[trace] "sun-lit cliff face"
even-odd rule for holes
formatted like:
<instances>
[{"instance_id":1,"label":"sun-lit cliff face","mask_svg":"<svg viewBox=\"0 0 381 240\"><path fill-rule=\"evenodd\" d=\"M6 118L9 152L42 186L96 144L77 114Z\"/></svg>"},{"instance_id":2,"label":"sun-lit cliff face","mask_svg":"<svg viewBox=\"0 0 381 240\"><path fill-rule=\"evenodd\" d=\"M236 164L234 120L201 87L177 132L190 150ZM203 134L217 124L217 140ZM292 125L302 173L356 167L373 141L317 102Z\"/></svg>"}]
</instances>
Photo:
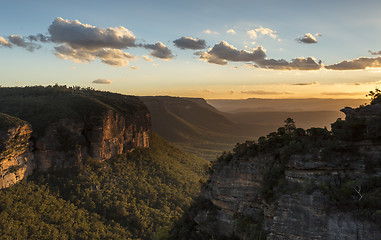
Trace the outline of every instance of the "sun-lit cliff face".
<instances>
[{"instance_id":1,"label":"sun-lit cliff face","mask_svg":"<svg viewBox=\"0 0 381 240\"><path fill-rule=\"evenodd\" d=\"M138 98L115 94L92 91L85 92L84 90L57 87L52 89L39 87L20 89L22 88L1 89L0 98L4 104L0 108L0 112L3 111L23 119L13 125L4 125L2 137L0 144L4 145L1 152L1 166L2 176L0 186L7 187L21 180L27 175L35 171L45 171L49 169L58 169L74 165L89 157L101 161L140 147L145 148L149 147L149 136L151 129L149 112Z\"/></svg>"},{"instance_id":2,"label":"sun-lit cliff face","mask_svg":"<svg viewBox=\"0 0 381 240\"><path fill-rule=\"evenodd\" d=\"M30 139L32 132L31 126L22 120L0 113L0 188L8 187L23 179L26 175L30 173L31 165L34 159L31 149L31 143Z\"/></svg>"},{"instance_id":3,"label":"sun-lit cliff face","mask_svg":"<svg viewBox=\"0 0 381 240\"><path fill-rule=\"evenodd\" d=\"M190 209L185 218L186 231L175 229L174 236L180 238L184 233L193 234L202 239L232 239L334 239L379 239L381 226L381 138L379 134L379 123L381 118L380 103L357 109L346 109L347 118L333 124L333 132L319 128L313 128L306 131L296 127L289 118L285 126L255 142L251 141L237 145L232 153L224 153L217 161L212 169L211 177L202 190L199 201Z\"/></svg>"}]
</instances>

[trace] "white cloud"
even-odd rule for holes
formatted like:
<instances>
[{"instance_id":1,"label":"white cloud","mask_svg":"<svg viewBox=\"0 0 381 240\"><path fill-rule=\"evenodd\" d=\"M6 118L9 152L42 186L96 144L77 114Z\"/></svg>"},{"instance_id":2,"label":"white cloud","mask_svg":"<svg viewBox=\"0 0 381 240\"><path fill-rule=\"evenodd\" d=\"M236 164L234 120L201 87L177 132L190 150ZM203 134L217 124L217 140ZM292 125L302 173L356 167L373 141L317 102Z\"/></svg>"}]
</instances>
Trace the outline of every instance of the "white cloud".
<instances>
[{"instance_id":1,"label":"white cloud","mask_svg":"<svg viewBox=\"0 0 381 240\"><path fill-rule=\"evenodd\" d=\"M11 45L7 40L2 37L0 37L0 45L2 46L11 47Z\"/></svg>"},{"instance_id":2,"label":"white cloud","mask_svg":"<svg viewBox=\"0 0 381 240\"><path fill-rule=\"evenodd\" d=\"M258 35L257 34L255 30L251 30L247 31L247 33L251 39L256 39Z\"/></svg>"},{"instance_id":3,"label":"white cloud","mask_svg":"<svg viewBox=\"0 0 381 240\"><path fill-rule=\"evenodd\" d=\"M236 34L236 33L234 29L230 29L226 31L226 33L230 34L234 34L232 35Z\"/></svg>"},{"instance_id":4,"label":"white cloud","mask_svg":"<svg viewBox=\"0 0 381 240\"><path fill-rule=\"evenodd\" d=\"M218 32L210 30L211 29L207 29L203 31L204 33L209 34L217 34L215 35L220 34Z\"/></svg>"},{"instance_id":5,"label":"white cloud","mask_svg":"<svg viewBox=\"0 0 381 240\"><path fill-rule=\"evenodd\" d=\"M144 55L141 57L146 61L150 62L155 61L149 57L150 56Z\"/></svg>"},{"instance_id":6,"label":"white cloud","mask_svg":"<svg viewBox=\"0 0 381 240\"><path fill-rule=\"evenodd\" d=\"M255 39L259 36L257 35L267 35L274 40L278 38L277 32L269 28L265 28L261 26L260 27L252 30L247 31L247 33L251 39Z\"/></svg>"}]
</instances>

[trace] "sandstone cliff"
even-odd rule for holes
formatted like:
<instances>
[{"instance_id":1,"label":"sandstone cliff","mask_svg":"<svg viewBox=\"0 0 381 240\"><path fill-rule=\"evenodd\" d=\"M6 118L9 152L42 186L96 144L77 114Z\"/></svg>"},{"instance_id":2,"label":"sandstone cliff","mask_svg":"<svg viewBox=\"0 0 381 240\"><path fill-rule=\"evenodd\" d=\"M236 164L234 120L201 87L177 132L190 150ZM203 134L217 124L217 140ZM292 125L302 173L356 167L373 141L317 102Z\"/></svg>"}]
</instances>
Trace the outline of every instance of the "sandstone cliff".
<instances>
[{"instance_id":1,"label":"sandstone cliff","mask_svg":"<svg viewBox=\"0 0 381 240\"><path fill-rule=\"evenodd\" d=\"M136 97L84 89L55 86L53 87L9 88L0 88L0 101L4 104L0 105L0 112L4 112L22 119L15 126L8 125L4 127L1 142L4 146L1 153L3 182L0 183L0 187L7 187L22 179L34 171L46 171L50 169L57 169L79 164L85 159L90 157L96 160L101 161L140 147L144 148L149 147L149 136L151 129L149 112L142 102Z\"/></svg>"},{"instance_id":2,"label":"sandstone cliff","mask_svg":"<svg viewBox=\"0 0 381 240\"><path fill-rule=\"evenodd\" d=\"M14 184L22 179L31 172L33 162L34 158L31 152L31 144L30 139L32 132L31 126L22 120L0 113L0 188L5 188Z\"/></svg>"},{"instance_id":3,"label":"sandstone cliff","mask_svg":"<svg viewBox=\"0 0 381 240\"><path fill-rule=\"evenodd\" d=\"M299 129L290 121L283 127L256 142L247 142L236 146L233 153L224 153L214 165L210 179L202 189L201 198L205 202L210 202L207 208L205 203L194 206L190 215L193 222L186 231L195 233L199 239L269 239L273 240L288 239L380 239L381 233L381 144L377 130L381 115L380 104L349 111L345 110L347 117L346 121L340 120L333 125L333 134L325 129L312 128L306 131Z\"/></svg>"}]
</instances>

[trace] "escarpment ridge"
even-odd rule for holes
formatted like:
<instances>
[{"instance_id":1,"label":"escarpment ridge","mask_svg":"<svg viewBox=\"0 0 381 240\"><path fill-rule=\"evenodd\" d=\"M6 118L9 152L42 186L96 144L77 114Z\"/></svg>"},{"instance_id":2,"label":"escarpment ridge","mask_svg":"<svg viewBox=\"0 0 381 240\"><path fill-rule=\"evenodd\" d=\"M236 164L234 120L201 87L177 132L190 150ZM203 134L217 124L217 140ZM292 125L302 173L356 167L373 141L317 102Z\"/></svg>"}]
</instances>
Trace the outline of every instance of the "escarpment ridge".
<instances>
[{"instance_id":1,"label":"escarpment ridge","mask_svg":"<svg viewBox=\"0 0 381 240\"><path fill-rule=\"evenodd\" d=\"M149 144L149 136L151 129L149 112L143 103L136 97L75 87L57 86L14 88L0 88L0 113L1 138L0 169L1 173L0 182L0 188L9 187L34 171L45 171L49 169L59 169L74 165L89 157L101 161L137 148L147 148Z\"/></svg>"}]
</instances>

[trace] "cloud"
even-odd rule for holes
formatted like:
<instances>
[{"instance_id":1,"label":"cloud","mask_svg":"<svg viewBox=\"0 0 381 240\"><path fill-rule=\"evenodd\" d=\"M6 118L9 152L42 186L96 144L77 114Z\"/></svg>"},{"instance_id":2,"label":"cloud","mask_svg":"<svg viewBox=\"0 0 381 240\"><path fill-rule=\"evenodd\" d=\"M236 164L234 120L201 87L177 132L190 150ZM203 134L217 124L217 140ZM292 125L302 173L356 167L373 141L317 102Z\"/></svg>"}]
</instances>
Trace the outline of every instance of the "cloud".
<instances>
[{"instance_id":1,"label":"cloud","mask_svg":"<svg viewBox=\"0 0 381 240\"><path fill-rule=\"evenodd\" d=\"M249 38L256 39L258 36L258 34L263 35L267 35L274 40L278 38L277 32L269 28L265 28L261 26L260 27L252 30L247 31L247 34L251 37Z\"/></svg>"},{"instance_id":2,"label":"cloud","mask_svg":"<svg viewBox=\"0 0 381 240\"><path fill-rule=\"evenodd\" d=\"M303 37L299 37L297 40L298 42L303 43L309 44L316 43L317 43L317 41L315 37L310 33L306 33Z\"/></svg>"},{"instance_id":3,"label":"cloud","mask_svg":"<svg viewBox=\"0 0 381 240\"><path fill-rule=\"evenodd\" d=\"M30 41L39 41L44 43L48 42L52 41L51 40L50 36L46 36L42 34L38 34L36 35L31 35L27 37L29 40Z\"/></svg>"},{"instance_id":4,"label":"cloud","mask_svg":"<svg viewBox=\"0 0 381 240\"><path fill-rule=\"evenodd\" d=\"M338 95L347 96L351 96L364 95L367 93L365 92L323 92L319 94L323 95L327 95L332 96Z\"/></svg>"},{"instance_id":5,"label":"cloud","mask_svg":"<svg viewBox=\"0 0 381 240\"><path fill-rule=\"evenodd\" d=\"M254 91L241 91L242 94L260 95L281 95L285 94L286 95L291 95L295 93L287 92L282 92L268 91L256 90Z\"/></svg>"},{"instance_id":6,"label":"cloud","mask_svg":"<svg viewBox=\"0 0 381 240\"><path fill-rule=\"evenodd\" d=\"M84 24L76 20L71 21L60 18L56 18L49 27L48 30L51 36L49 37L39 34L35 36L32 35L28 37L32 41L37 41L45 42L49 41L61 44L55 47L56 55L57 56L62 59L69 59L75 62L89 62L95 60L96 58L100 59L103 63L114 66L125 66L129 64L129 60L135 57L121 50L130 47L136 47L134 34L130 31L122 26L114 28L104 28L92 26L88 24Z\"/></svg>"},{"instance_id":7,"label":"cloud","mask_svg":"<svg viewBox=\"0 0 381 240\"><path fill-rule=\"evenodd\" d=\"M95 80L91 83L100 84L112 84L112 81L107 79L97 79Z\"/></svg>"},{"instance_id":8,"label":"cloud","mask_svg":"<svg viewBox=\"0 0 381 240\"><path fill-rule=\"evenodd\" d=\"M215 35L219 34L219 33L215 31L211 31L210 29L207 29L203 31L204 33L209 34L217 34Z\"/></svg>"},{"instance_id":9,"label":"cloud","mask_svg":"<svg viewBox=\"0 0 381 240\"><path fill-rule=\"evenodd\" d=\"M260 46L255 49L251 52L244 50L238 50L233 46L222 40L220 43L214 45L214 47L207 52L198 52L195 54L200 56L200 59L205 60L211 63L223 65L227 64L227 61L233 61L237 62L244 61L254 61L264 59L266 55L265 50Z\"/></svg>"},{"instance_id":10,"label":"cloud","mask_svg":"<svg viewBox=\"0 0 381 240\"><path fill-rule=\"evenodd\" d=\"M139 70L139 68L134 66L131 66L130 69L135 70Z\"/></svg>"},{"instance_id":11,"label":"cloud","mask_svg":"<svg viewBox=\"0 0 381 240\"><path fill-rule=\"evenodd\" d=\"M251 30L247 31L247 33L251 39L256 39L257 38L257 34L255 30Z\"/></svg>"},{"instance_id":12,"label":"cloud","mask_svg":"<svg viewBox=\"0 0 381 240\"><path fill-rule=\"evenodd\" d=\"M264 49L260 46L259 46L251 51L241 50L237 49L233 46L224 41L219 42L221 43L215 44L213 48L206 52L199 51L194 54L199 56L199 59L204 60L210 63L221 65L226 65L228 61L243 62L254 62L254 64L245 64L244 67L253 67L270 69L277 70L319 70L322 66L321 61L317 62L311 57L305 58L296 58L289 62L283 59L279 60L273 59L265 59L266 53Z\"/></svg>"},{"instance_id":13,"label":"cloud","mask_svg":"<svg viewBox=\"0 0 381 240\"><path fill-rule=\"evenodd\" d=\"M325 66L326 69L339 70L359 70L369 68L374 68L381 67L381 57L374 58L362 57L349 61L345 60L341 62L334 64Z\"/></svg>"},{"instance_id":14,"label":"cloud","mask_svg":"<svg viewBox=\"0 0 381 240\"><path fill-rule=\"evenodd\" d=\"M101 49L96 51L92 51L84 49L75 49L67 45L60 45L55 47L56 52L56 56L62 59L67 59L71 60L75 62L89 62L95 60L95 58L99 58L103 63L114 66L125 66L129 64L128 59L134 58L131 55L119 49Z\"/></svg>"},{"instance_id":15,"label":"cloud","mask_svg":"<svg viewBox=\"0 0 381 240\"><path fill-rule=\"evenodd\" d=\"M142 56L144 60L150 62L155 61L149 57L150 56L144 55Z\"/></svg>"},{"instance_id":16,"label":"cloud","mask_svg":"<svg viewBox=\"0 0 381 240\"><path fill-rule=\"evenodd\" d=\"M153 50L150 54L155 57L166 60L172 59L174 57L172 54L171 50L166 47L163 43L159 42L158 42L154 44L146 44L142 45L144 48Z\"/></svg>"},{"instance_id":17,"label":"cloud","mask_svg":"<svg viewBox=\"0 0 381 240\"><path fill-rule=\"evenodd\" d=\"M375 52L374 52L370 50L368 52L372 55L381 55L381 51Z\"/></svg>"},{"instance_id":18,"label":"cloud","mask_svg":"<svg viewBox=\"0 0 381 240\"><path fill-rule=\"evenodd\" d=\"M102 49L95 52L94 53L95 56L101 59L101 61L109 65L118 66L125 66L129 64L129 61L126 59L130 59L135 58L128 53L121 51L123 50L117 49Z\"/></svg>"},{"instance_id":19,"label":"cloud","mask_svg":"<svg viewBox=\"0 0 381 240\"><path fill-rule=\"evenodd\" d=\"M41 46L37 44L30 42L26 42L24 38L22 36L18 35L10 35L12 36L8 36L8 40L10 45L8 46L10 47L14 45L24 48L29 51L32 52L37 49L41 48Z\"/></svg>"},{"instance_id":20,"label":"cloud","mask_svg":"<svg viewBox=\"0 0 381 240\"><path fill-rule=\"evenodd\" d=\"M289 62L283 59L279 60L273 59L263 59L255 62L257 67L275 70L318 70L322 68L322 66L321 61L317 62L311 57L306 58L300 57L302 58L297 58L293 59Z\"/></svg>"},{"instance_id":21,"label":"cloud","mask_svg":"<svg viewBox=\"0 0 381 240\"><path fill-rule=\"evenodd\" d=\"M0 46L1 46L9 47L10 49L11 45L7 40L2 37L0 37Z\"/></svg>"},{"instance_id":22,"label":"cloud","mask_svg":"<svg viewBox=\"0 0 381 240\"><path fill-rule=\"evenodd\" d=\"M84 50L80 50L74 49L67 45L61 45L54 47L56 56L62 59L67 59L71 60L75 62L89 62L94 60L95 58L95 56L88 51Z\"/></svg>"},{"instance_id":23,"label":"cloud","mask_svg":"<svg viewBox=\"0 0 381 240\"><path fill-rule=\"evenodd\" d=\"M235 35L236 33L234 29L230 29L226 31L226 33Z\"/></svg>"},{"instance_id":24,"label":"cloud","mask_svg":"<svg viewBox=\"0 0 381 240\"><path fill-rule=\"evenodd\" d=\"M13 45L25 48L29 51L33 51L42 47L34 42L39 42L43 43L52 42L58 44L54 47L55 51L55 55L62 59L68 59L77 62L90 62L98 58L104 63L113 66L125 66L129 64L128 60L135 57L121 50L130 47L137 47L134 34L130 31L122 26L113 28L104 28L92 26L88 24L84 24L76 20L67 20L57 17L48 28L49 36L41 34L31 35L24 37L17 35L10 35L7 42L4 38L0 39L0 44L4 46L12 47Z\"/></svg>"},{"instance_id":25,"label":"cloud","mask_svg":"<svg viewBox=\"0 0 381 240\"><path fill-rule=\"evenodd\" d=\"M114 28L107 28L95 27L87 24L83 24L77 20L69 21L71 20L65 20L59 17L57 17L49 27L48 30L51 36L51 41L57 43L64 43L68 45L74 49L78 49L97 50L103 48L108 48L121 49L129 47L135 46L135 42L136 38L132 32L122 26Z\"/></svg>"},{"instance_id":26,"label":"cloud","mask_svg":"<svg viewBox=\"0 0 381 240\"><path fill-rule=\"evenodd\" d=\"M189 37L182 37L173 41L176 47L180 48L181 49L190 49L195 50L204 49L206 48L206 44L205 40L200 39L196 39Z\"/></svg>"},{"instance_id":27,"label":"cloud","mask_svg":"<svg viewBox=\"0 0 381 240\"><path fill-rule=\"evenodd\" d=\"M307 83L295 83L291 85L300 86L305 86L312 85L316 85L319 83L315 82L307 82L309 83L305 82Z\"/></svg>"}]
</instances>

